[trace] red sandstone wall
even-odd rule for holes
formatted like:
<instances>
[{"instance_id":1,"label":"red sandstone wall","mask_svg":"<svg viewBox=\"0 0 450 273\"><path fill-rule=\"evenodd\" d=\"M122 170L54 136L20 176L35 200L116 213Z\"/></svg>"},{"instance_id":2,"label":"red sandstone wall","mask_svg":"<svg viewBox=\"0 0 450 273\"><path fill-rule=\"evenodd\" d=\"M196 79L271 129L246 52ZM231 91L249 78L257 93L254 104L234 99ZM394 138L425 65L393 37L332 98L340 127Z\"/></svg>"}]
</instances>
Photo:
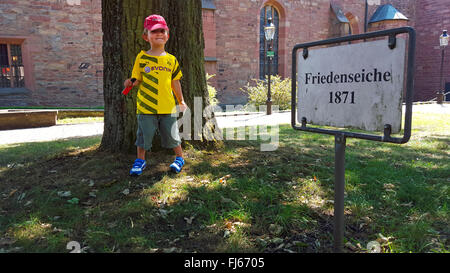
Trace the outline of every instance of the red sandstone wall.
<instances>
[{"instance_id":1,"label":"red sandstone wall","mask_svg":"<svg viewBox=\"0 0 450 273\"><path fill-rule=\"evenodd\" d=\"M291 59L292 49L296 44L329 38L330 20L332 13L329 0L320 0L312 1L296 0L292 1L284 0L275 1L255 0L249 1L227 0L217 0L215 3L217 8L216 13L218 69L217 78L218 97L221 103L245 103L245 98L240 89L249 82L259 77L259 24L260 9L266 4L270 4L276 7L280 15L279 52L279 74L283 77L291 77ZM343 0L338 1L344 12L353 17L353 25L354 33L361 33L364 28L364 2L359 0Z\"/></svg>"},{"instance_id":2,"label":"red sandstone wall","mask_svg":"<svg viewBox=\"0 0 450 273\"><path fill-rule=\"evenodd\" d=\"M205 60L205 70L207 74L214 75L217 73L217 63L216 40L216 27L215 14L215 10L207 9L203 9L202 13L203 19L202 21L203 25L203 31L205 43L205 48L204 52ZM217 86L217 77L214 77L207 81L211 85L215 87Z\"/></svg>"},{"instance_id":3,"label":"red sandstone wall","mask_svg":"<svg viewBox=\"0 0 450 273\"><path fill-rule=\"evenodd\" d=\"M23 38L22 52L28 59L26 75L28 89L32 90L29 103L35 105L58 106L98 106L103 105L103 74L101 15L101 0L0 0L0 37L3 41L16 37ZM81 67L82 63L90 65Z\"/></svg>"},{"instance_id":4,"label":"red sandstone wall","mask_svg":"<svg viewBox=\"0 0 450 273\"><path fill-rule=\"evenodd\" d=\"M219 91L218 96L221 103L245 103L245 98L240 89L253 80L259 78L259 60L260 10L267 3L274 5L278 10L280 17L279 50L279 74L285 77L290 77L291 51L295 44L326 38L328 34L328 21L330 13L330 0L306 1L302 0L288 1L289 0L272 1L254 0L250 1L228 0L215 1L217 9L216 14L217 41L216 45L218 62L217 85Z\"/></svg>"},{"instance_id":5,"label":"red sandstone wall","mask_svg":"<svg viewBox=\"0 0 450 273\"><path fill-rule=\"evenodd\" d=\"M204 9L202 13L203 19L202 21L203 25L203 30L205 42L205 49L204 53L205 57L216 57L216 28L214 14L214 10L206 9Z\"/></svg>"},{"instance_id":6,"label":"red sandstone wall","mask_svg":"<svg viewBox=\"0 0 450 273\"><path fill-rule=\"evenodd\" d=\"M295 44L330 38L330 17L334 16L330 8L330 0L318 0L314 1L298 0L267 0L240 1L236 0L216 0L216 16L217 42L216 46L218 62L217 82L218 96L221 103L244 103L245 99L240 89L253 79L259 78L259 19L260 9L266 4L274 5L280 13L279 54L279 74L283 77L291 77L291 51ZM335 0L334 2L340 5L344 14L350 19L352 27L352 34L364 33L365 2L360 0ZM414 26L416 14L416 0L380 0L380 5L390 3L411 20L406 25ZM398 24L378 25L372 27L368 26L368 31L405 25L404 21ZM369 5L367 22L368 22L379 5Z\"/></svg>"},{"instance_id":7,"label":"red sandstone wall","mask_svg":"<svg viewBox=\"0 0 450 273\"><path fill-rule=\"evenodd\" d=\"M26 86L32 90L30 100L34 104L61 106L94 106L103 104L102 78L103 64L102 59L101 0L1 0L0 5L0 40L16 38L23 42L23 57L27 60L26 73ZM216 74L211 83L217 88L220 103L245 103L245 98L240 90L246 84L259 77L259 20L260 9L266 4L273 4L280 12L279 55L279 74L285 77L290 77L291 65L291 50L295 44L329 38L331 9L329 0L215 0L216 10L204 10L203 17L205 40L206 71L210 74ZM406 24L416 28L417 38L415 91L417 100L432 99L439 88L439 73L441 52L438 45L438 38L443 28L450 29L450 6L448 0L380 0L380 4L390 3L411 20ZM344 13L351 21L353 34L362 33L364 29L364 0L333 0L340 5ZM450 61L445 61L445 81L450 81ZM369 20L377 6L369 6ZM79 69L82 62L91 64L85 69ZM450 50L447 50L447 59L450 58Z\"/></svg>"},{"instance_id":8,"label":"red sandstone wall","mask_svg":"<svg viewBox=\"0 0 450 273\"><path fill-rule=\"evenodd\" d=\"M415 26L417 33L416 56L415 86L416 100L429 100L436 97L436 92L439 90L440 76L441 50L439 46L439 37L444 29L450 30L450 1L446 0L439 1L423 0L417 0L417 6L416 13L417 17ZM450 48L447 46L443 74L444 82L450 82Z\"/></svg>"}]
</instances>

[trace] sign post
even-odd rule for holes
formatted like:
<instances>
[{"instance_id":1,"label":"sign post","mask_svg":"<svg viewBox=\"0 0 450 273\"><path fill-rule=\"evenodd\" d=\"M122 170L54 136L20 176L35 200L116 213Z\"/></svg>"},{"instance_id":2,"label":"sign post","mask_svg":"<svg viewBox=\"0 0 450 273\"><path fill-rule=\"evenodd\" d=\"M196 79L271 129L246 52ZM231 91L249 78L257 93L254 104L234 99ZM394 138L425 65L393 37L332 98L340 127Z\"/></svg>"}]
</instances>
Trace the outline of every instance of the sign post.
<instances>
[{"instance_id":1,"label":"sign post","mask_svg":"<svg viewBox=\"0 0 450 273\"><path fill-rule=\"evenodd\" d=\"M334 252L341 252L345 229L344 218L345 160L346 137L350 137L383 142L402 144L408 142L411 134L411 129L415 44L415 32L412 27L399 28L343 37L296 45L292 53L292 77L291 126L297 130L331 135L335 135L335 184L334 217ZM382 132L382 135L350 132L341 129L333 130L307 126L308 123L319 125L343 128L357 128L366 131ZM403 138L391 137L392 133L401 132L402 103L404 86L406 86L406 107ZM328 47L323 46L353 41L362 40L366 42ZM395 36L408 32L409 39L408 44L403 38ZM367 41L369 38L389 37L383 40ZM404 58L408 47L407 60ZM297 53L299 49L303 50L302 54ZM321 46L317 49L310 49L317 46ZM297 117L301 124L297 125ZM406 74L406 85L404 80Z\"/></svg>"},{"instance_id":2,"label":"sign post","mask_svg":"<svg viewBox=\"0 0 450 273\"><path fill-rule=\"evenodd\" d=\"M341 248L344 235L345 224L344 223L344 204L345 182L345 159L346 137L343 135L336 134L335 137L335 186L334 209L334 248L335 252L341 252Z\"/></svg>"}]
</instances>

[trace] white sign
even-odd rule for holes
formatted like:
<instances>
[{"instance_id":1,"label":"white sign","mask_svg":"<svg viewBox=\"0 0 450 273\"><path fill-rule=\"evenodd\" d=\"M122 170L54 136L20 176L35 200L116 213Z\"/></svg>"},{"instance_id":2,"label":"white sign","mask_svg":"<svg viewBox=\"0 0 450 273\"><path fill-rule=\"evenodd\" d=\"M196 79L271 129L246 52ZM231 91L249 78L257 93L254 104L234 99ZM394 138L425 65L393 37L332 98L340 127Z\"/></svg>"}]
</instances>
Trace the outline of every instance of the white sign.
<instances>
[{"instance_id":1,"label":"white sign","mask_svg":"<svg viewBox=\"0 0 450 273\"><path fill-rule=\"evenodd\" d=\"M316 49L309 49L308 57L304 59L301 53L298 57L298 110L297 115L299 123L305 117L308 124L325 125L325 126L357 128L369 131L383 131L385 124L391 124L393 134L401 130L402 100L405 65L405 58L406 44L405 40L398 37L395 49L390 49L387 40L382 40Z\"/></svg>"},{"instance_id":2,"label":"white sign","mask_svg":"<svg viewBox=\"0 0 450 273\"><path fill-rule=\"evenodd\" d=\"M368 5L380 5L380 0L367 0Z\"/></svg>"}]
</instances>

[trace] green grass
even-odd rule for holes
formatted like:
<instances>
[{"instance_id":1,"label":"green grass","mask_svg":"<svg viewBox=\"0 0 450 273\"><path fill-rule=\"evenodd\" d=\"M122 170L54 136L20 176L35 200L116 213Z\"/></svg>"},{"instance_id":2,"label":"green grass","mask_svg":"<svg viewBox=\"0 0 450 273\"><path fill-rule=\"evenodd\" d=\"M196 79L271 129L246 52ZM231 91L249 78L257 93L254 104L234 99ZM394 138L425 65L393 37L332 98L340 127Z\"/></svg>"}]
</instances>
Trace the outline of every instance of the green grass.
<instances>
[{"instance_id":1,"label":"green grass","mask_svg":"<svg viewBox=\"0 0 450 273\"><path fill-rule=\"evenodd\" d=\"M62 140L47 142L38 142L14 144L0 145L0 170L1 170L8 166L13 167L18 164L22 167L26 165L34 165L38 162L47 160L63 153L76 152L83 149L90 148L94 145L97 145L101 139L101 136L94 136L96 137L77 138L69 140Z\"/></svg>"},{"instance_id":2,"label":"green grass","mask_svg":"<svg viewBox=\"0 0 450 273\"><path fill-rule=\"evenodd\" d=\"M260 152L260 141L227 141L221 149L203 151L190 148L185 148L186 166L180 175L171 174L167 168L173 159L172 152L153 152L149 166L140 177L134 178L127 175L135 155L108 154L97 150L101 137L42 143L0 146L0 241L7 242L0 246L3 252L68 252L67 242L76 241L89 252L331 252L333 243L334 137L296 131L286 125L280 127L280 147L274 152ZM448 115L430 114L414 114L412 138L407 144L399 145L348 138L346 151L345 242L353 245L354 249L344 248L349 252L363 252L370 241L379 240L383 252L449 252L449 240L450 162L449 158L450 126ZM71 196L62 197L61 192L71 191Z\"/></svg>"},{"instance_id":3,"label":"green grass","mask_svg":"<svg viewBox=\"0 0 450 273\"><path fill-rule=\"evenodd\" d=\"M101 117L75 117L73 118L67 118L59 119L57 120L57 124L73 124L88 123L99 122L103 122L105 118Z\"/></svg>"},{"instance_id":4,"label":"green grass","mask_svg":"<svg viewBox=\"0 0 450 273\"><path fill-rule=\"evenodd\" d=\"M19 106L15 106L13 107L0 107L0 109L81 109L85 110L85 109L89 110L104 109L104 106L86 107L63 107L45 106L22 106L24 107Z\"/></svg>"}]
</instances>

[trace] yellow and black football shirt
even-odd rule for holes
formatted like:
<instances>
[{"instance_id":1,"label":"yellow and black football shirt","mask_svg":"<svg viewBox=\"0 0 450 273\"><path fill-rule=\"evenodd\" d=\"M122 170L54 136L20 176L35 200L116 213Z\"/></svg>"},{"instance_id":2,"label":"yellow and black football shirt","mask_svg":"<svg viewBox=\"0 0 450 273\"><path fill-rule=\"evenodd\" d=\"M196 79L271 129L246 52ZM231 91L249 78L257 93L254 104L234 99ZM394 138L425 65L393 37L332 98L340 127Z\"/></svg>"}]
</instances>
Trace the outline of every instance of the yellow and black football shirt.
<instances>
[{"instance_id":1,"label":"yellow and black football shirt","mask_svg":"<svg viewBox=\"0 0 450 273\"><path fill-rule=\"evenodd\" d=\"M182 73L176 57L168 53L163 56L154 56L148 55L145 51L141 51L137 56L135 62L132 72L132 77L135 78L141 82L137 96L137 114L170 114L174 112L176 103L171 84L173 80L178 80L182 78Z\"/></svg>"}]
</instances>

